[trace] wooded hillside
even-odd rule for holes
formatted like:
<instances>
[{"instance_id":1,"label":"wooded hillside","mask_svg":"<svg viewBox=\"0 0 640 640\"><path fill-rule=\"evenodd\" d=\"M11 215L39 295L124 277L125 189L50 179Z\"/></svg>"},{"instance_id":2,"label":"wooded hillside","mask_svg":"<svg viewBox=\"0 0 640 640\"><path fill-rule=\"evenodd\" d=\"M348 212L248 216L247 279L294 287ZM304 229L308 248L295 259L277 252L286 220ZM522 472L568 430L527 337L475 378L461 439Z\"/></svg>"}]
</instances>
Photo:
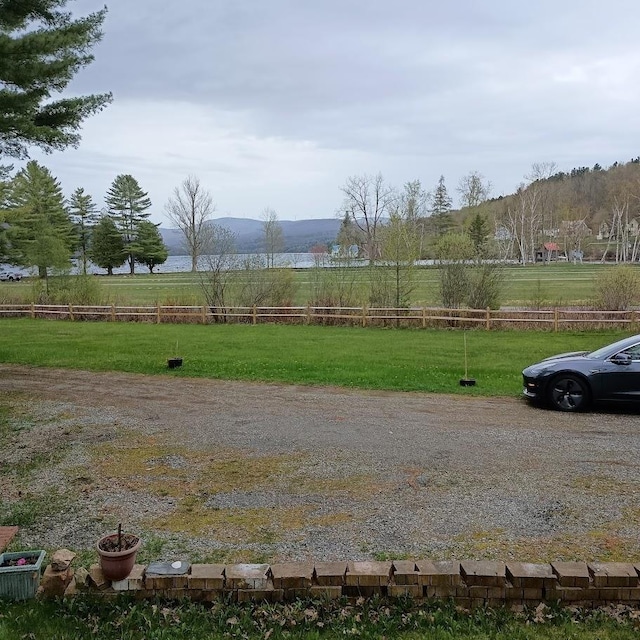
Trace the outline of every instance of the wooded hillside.
<instances>
[{"instance_id":1,"label":"wooded hillside","mask_svg":"<svg viewBox=\"0 0 640 640\"><path fill-rule=\"evenodd\" d=\"M464 208L457 212L456 219L467 227L475 214L479 213L486 216L494 231L497 250L500 257L517 259L523 262L531 262L545 253L544 246L557 245L557 255L571 259L583 253L585 258L611 260L618 262L636 262L640 257L640 157L625 163L615 163L606 170L597 164L593 168L577 167L568 172L558 171L553 163L534 164L531 173L513 195L489 200L474 208Z\"/></svg>"}]
</instances>

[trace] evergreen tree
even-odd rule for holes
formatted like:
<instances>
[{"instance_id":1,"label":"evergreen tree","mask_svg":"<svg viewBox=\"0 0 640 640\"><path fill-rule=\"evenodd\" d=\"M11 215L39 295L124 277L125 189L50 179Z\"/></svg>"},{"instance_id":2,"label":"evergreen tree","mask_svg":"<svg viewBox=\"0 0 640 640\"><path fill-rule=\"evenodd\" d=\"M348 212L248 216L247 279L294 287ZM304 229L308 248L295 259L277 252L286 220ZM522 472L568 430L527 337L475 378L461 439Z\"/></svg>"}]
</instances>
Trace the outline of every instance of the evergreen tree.
<instances>
[{"instance_id":1,"label":"evergreen tree","mask_svg":"<svg viewBox=\"0 0 640 640\"><path fill-rule=\"evenodd\" d=\"M97 224L93 229L91 239L91 243L88 255L91 261L100 268L107 269L108 275L113 275L113 269L122 265L126 260L127 256L121 234L118 230L113 220L109 216L105 215L100 218Z\"/></svg>"},{"instance_id":2,"label":"evergreen tree","mask_svg":"<svg viewBox=\"0 0 640 640\"><path fill-rule=\"evenodd\" d=\"M139 224L148 218L151 213L146 211L152 206L147 193L143 192L137 180L132 175L118 175L109 189L105 200L110 213L121 235L123 240L131 274L135 274L135 255L131 248L136 239Z\"/></svg>"},{"instance_id":3,"label":"evergreen tree","mask_svg":"<svg viewBox=\"0 0 640 640\"><path fill-rule=\"evenodd\" d=\"M350 255L350 249L352 246L359 247L362 241L362 233L358 227L353 223L351 215L347 212L345 214L336 238L336 243L338 246L338 254L340 258L355 257Z\"/></svg>"},{"instance_id":4,"label":"evergreen tree","mask_svg":"<svg viewBox=\"0 0 640 640\"><path fill-rule=\"evenodd\" d=\"M13 180L9 196L8 231L10 246L9 255L13 263L28 267L37 266L40 277L48 278L48 268L64 269L70 265L70 259L77 242L77 237L65 206L63 194L59 183L46 168L31 160L17 175Z\"/></svg>"},{"instance_id":5,"label":"evergreen tree","mask_svg":"<svg viewBox=\"0 0 640 640\"><path fill-rule=\"evenodd\" d=\"M484 256L489 235L489 227L485 216L477 212L473 217L469 226L468 232L475 248L476 255L479 259Z\"/></svg>"},{"instance_id":6,"label":"evergreen tree","mask_svg":"<svg viewBox=\"0 0 640 640\"><path fill-rule=\"evenodd\" d=\"M168 256L168 251L156 226L151 221L146 220L139 223L137 227L137 234L134 243L130 244L130 249L134 255L137 262L145 265L152 274L154 267L165 262Z\"/></svg>"},{"instance_id":7,"label":"evergreen tree","mask_svg":"<svg viewBox=\"0 0 640 640\"><path fill-rule=\"evenodd\" d=\"M431 206L429 212L431 216L433 228L436 235L442 235L450 229L452 224L451 217L452 200L448 193L445 183L445 179L442 174L435 189L431 197Z\"/></svg>"},{"instance_id":8,"label":"evergreen tree","mask_svg":"<svg viewBox=\"0 0 640 640\"><path fill-rule=\"evenodd\" d=\"M93 61L92 48L102 37L101 27L106 14L106 9L75 20L64 7L69 0L1 0L0 5L0 156L28 157L28 146L34 145L48 151L78 145L80 137L77 132L84 119L100 110L111 101L111 94L106 94L52 99L52 95L63 92L75 74Z\"/></svg>"},{"instance_id":9,"label":"evergreen tree","mask_svg":"<svg viewBox=\"0 0 640 640\"><path fill-rule=\"evenodd\" d=\"M85 194L83 188L78 188L72 195L69 201L69 211L71 219L75 226L76 232L78 239L78 249L82 266L83 274L87 275L87 264L91 233L98 219L97 208L89 194Z\"/></svg>"},{"instance_id":10,"label":"evergreen tree","mask_svg":"<svg viewBox=\"0 0 640 640\"><path fill-rule=\"evenodd\" d=\"M8 249L7 232L9 225L7 221L7 209L9 205L8 199L10 191L12 166L6 166L0 165L0 263L5 262L7 258L6 254Z\"/></svg>"},{"instance_id":11,"label":"evergreen tree","mask_svg":"<svg viewBox=\"0 0 640 640\"><path fill-rule=\"evenodd\" d=\"M8 207L8 199L10 190L11 178L11 173L13 170L13 165L0 165L0 214Z\"/></svg>"}]
</instances>

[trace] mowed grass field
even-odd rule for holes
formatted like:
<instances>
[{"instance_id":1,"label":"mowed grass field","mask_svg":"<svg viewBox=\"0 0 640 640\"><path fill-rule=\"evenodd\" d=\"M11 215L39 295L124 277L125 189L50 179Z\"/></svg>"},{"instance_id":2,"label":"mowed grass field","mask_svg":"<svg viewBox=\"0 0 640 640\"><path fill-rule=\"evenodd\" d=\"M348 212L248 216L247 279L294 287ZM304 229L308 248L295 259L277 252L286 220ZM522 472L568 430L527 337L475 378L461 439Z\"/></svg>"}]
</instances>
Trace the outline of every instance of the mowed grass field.
<instances>
[{"instance_id":1,"label":"mowed grass field","mask_svg":"<svg viewBox=\"0 0 640 640\"><path fill-rule=\"evenodd\" d=\"M591 350L629 334L618 331L562 333L476 330L466 332L469 375L477 379L477 387L463 388L458 385L464 373L464 335L460 330L407 330L334 327L269 325L184 325L61 321L22 319L0 319L0 362L38 366L224 379L339 386L367 389L470 394L492 396L517 396L521 391L521 370L529 364L555 353L577 350ZM167 357L184 357L183 368L172 370L167 369Z\"/></svg>"},{"instance_id":2,"label":"mowed grass field","mask_svg":"<svg viewBox=\"0 0 640 640\"><path fill-rule=\"evenodd\" d=\"M539 264L522 267L514 265L504 267L504 285L502 299L502 306L560 306L589 304L594 296L594 282L597 276L613 265L556 263L551 265ZM188 273L160 273L154 274L141 273L134 276L95 276L100 283L105 303L150 305L157 304L203 304L204 300L199 275ZM412 296L413 306L439 306L439 276L437 267L420 267L415 270L415 286ZM293 269L297 288L294 305L305 305L310 300L314 276L313 269ZM0 283L0 302L20 298L29 299L34 284L27 279L17 283ZM355 281L365 283L371 276L368 268L354 268L352 272Z\"/></svg>"}]
</instances>

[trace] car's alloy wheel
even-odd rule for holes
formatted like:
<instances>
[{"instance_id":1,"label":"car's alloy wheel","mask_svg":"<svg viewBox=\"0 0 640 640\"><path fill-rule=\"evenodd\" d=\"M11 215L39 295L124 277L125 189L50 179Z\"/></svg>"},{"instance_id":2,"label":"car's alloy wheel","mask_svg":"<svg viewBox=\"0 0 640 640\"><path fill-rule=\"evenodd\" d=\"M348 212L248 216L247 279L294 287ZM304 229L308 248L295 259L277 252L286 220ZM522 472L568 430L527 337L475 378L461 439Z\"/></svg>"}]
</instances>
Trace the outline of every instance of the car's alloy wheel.
<instances>
[{"instance_id":1,"label":"car's alloy wheel","mask_svg":"<svg viewBox=\"0 0 640 640\"><path fill-rule=\"evenodd\" d=\"M549 400L553 407L559 410L569 412L582 410L590 403L589 391L586 384L579 378L572 375L567 374L558 376L552 380L549 389Z\"/></svg>"}]
</instances>

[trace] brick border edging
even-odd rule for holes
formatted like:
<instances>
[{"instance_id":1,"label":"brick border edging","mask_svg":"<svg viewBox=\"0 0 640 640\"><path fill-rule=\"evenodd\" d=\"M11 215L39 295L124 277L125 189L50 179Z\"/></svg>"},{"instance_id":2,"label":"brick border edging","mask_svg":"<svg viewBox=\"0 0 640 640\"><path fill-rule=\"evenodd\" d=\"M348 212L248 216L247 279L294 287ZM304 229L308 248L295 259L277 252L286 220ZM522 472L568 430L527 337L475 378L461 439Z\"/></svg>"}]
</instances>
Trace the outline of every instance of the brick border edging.
<instances>
[{"instance_id":1,"label":"brick border edging","mask_svg":"<svg viewBox=\"0 0 640 640\"><path fill-rule=\"evenodd\" d=\"M300 562L276 564L185 564L186 572L166 574L158 570L159 563L136 565L126 579L112 583L105 579L98 564L89 569L55 571L50 564L44 573L39 591L40 596L72 596L81 593L94 593L106 597L128 592L137 598L191 599L195 601L211 601L226 597L239 602L262 600L274 602L308 598L331 599L378 596L423 599L451 599L461 607L496 606L519 607L547 602L593 607L614 603L640 606L640 563L556 562L545 564L469 560L463 561L404 560L381 562Z\"/></svg>"},{"instance_id":2,"label":"brick border edging","mask_svg":"<svg viewBox=\"0 0 640 640\"><path fill-rule=\"evenodd\" d=\"M16 526L0 526L0 553L4 551L12 540L17 534L20 529Z\"/></svg>"}]
</instances>

